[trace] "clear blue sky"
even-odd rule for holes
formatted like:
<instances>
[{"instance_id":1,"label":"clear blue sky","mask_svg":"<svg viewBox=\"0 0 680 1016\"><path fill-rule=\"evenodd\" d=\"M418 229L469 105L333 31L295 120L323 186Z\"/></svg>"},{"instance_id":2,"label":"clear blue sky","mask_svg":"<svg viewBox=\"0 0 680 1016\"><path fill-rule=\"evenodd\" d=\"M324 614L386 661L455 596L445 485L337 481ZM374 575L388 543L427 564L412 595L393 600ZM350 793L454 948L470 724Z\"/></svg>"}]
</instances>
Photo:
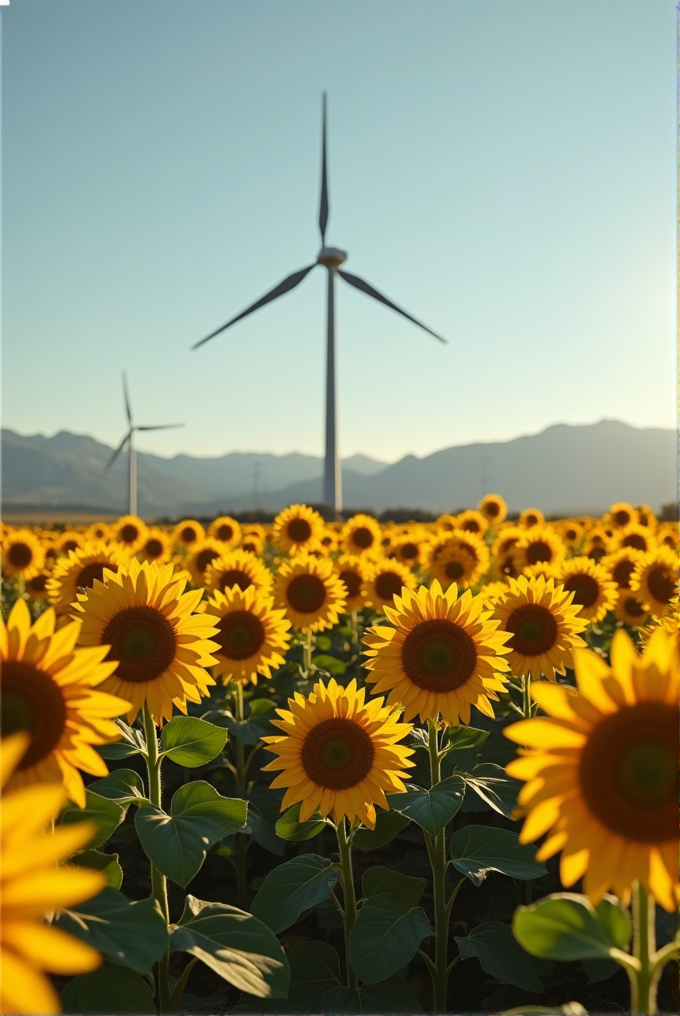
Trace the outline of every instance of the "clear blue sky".
<instances>
[{"instance_id":1,"label":"clear blue sky","mask_svg":"<svg viewBox=\"0 0 680 1016\"><path fill-rule=\"evenodd\" d=\"M119 372L127 368L138 423L186 421L185 430L145 437L141 447L160 453L217 454L232 450L322 452L325 277L318 268L299 288L193 353L188 347L317 255L321 91L329 91L330 220L327 241L350 251L346 269L360 275L451 340L447 347L344 284L338 293L340 452L365 452L387 460L476 440L507 439L558 422L585 423L612 416L640 426L674 426L675 12L673 0L13 0L2 12L4 424L25 433L73 429L115 444L125 432Z\"/></svg>"}]
</instances>

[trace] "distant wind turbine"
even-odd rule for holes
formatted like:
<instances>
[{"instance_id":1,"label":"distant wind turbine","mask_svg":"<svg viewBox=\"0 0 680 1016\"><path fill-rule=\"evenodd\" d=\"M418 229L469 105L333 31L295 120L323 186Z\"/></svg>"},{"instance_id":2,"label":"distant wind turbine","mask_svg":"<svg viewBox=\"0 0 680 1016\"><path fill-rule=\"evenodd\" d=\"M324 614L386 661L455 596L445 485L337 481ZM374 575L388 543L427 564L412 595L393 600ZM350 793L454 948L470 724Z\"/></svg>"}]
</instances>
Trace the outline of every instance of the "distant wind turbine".
<instances>
[{"instance_id":1,"label":"distant wind turbine","mask_svg":"<svg viewBox=\"0 0 680 1016\"><path fill-rule=\"evenodd\" d=\"M133 436L135 432L144 432L183 427L183 423L143 426L133 424L132 414L127 384L126 374L124 371L122 375L125 410L129 429L118 447L114 452L104 469L104 473L109 471L126 445L128 445L129 471L129 514L137 515L137 478L136 453L133 443Z\"/></svg>"},{"instance_id":2,"label":"distant wind turbine","mask_svg":"<svg viewBox=\"0 0 680 1016\"><path fill-rule=\"evenodd\" d=\"M192 349L196 349L251 313L296 287L316 265L323 265L328 271L327 305L326 418L323 500L338 512L342 509L341 473L336 434L337 425L336 410L335 349L335 278L336 274L350 285L394 310L442 342L447 341L380 293L366 281L350 273L341 271L339 267L347 258L347 252L326 245L326 231L329 214L327 159L326 94L323 93L321 190L319 214L319 225L321 237L321 250L315 262L291 274L258 300L193 346Z\"/></svg>"}]
</instances>

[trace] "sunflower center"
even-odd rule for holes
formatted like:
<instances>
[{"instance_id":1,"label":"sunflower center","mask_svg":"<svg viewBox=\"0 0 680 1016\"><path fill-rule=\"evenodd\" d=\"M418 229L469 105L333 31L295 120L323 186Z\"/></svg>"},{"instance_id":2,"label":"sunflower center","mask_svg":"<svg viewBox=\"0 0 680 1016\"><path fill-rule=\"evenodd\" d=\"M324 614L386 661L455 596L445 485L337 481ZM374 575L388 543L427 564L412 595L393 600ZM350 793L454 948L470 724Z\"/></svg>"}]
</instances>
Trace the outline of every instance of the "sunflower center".
<instances>
[{"instance_id":1,"label":"sunflower center","mask_svg":"<svg viewBox=\"0 0 680 1016\"><path fill-rule=\"evenodd\" d=\"M546 608L536 604L525 604L513 611L506 624L506 629L512 633L508 646L517 653L526 656L536 656L547 652L554 646L558 633L557 623L551 612Z\"/></svg>"},{"instance_id":2,"label":"sunflower center","mask_svg":"<svg viewBox=\"0 0 680 1016\"><path fill-rule=\"evenodd\" d=\"M677 755L677 706L645 700L605 718L592 731L582 751L579 766L579 780L586 804L597 819L611 831L635 842L663 842L677 837L677 806L678 784Z\"/></svg>"},{"instance_id":3,"label":"sunflower center","mask_svg":"<svg viewBox=\"0 0 680 1016\"><path fill-rule=\"evenodd\" d=\"M401 553L402 557L406 560L412 560L418 556L418 546L414 543L408 542L403 544L401 548Z\"/></svg>"},{"instance_id":4,"label":"sunflower center","mask_svg":"<svg viewBox=\"0 0 680 1016\"><path fill-rule=\"evenodd\" d=\"M632 533L623 538L622 546L626 547L630 547L644 551L647 551L647 542L642 534L636 533Z\"/></svg>"},{"instance_id":5,"label":"sunflower center","mask_svg":"<svg viewBox=\"0 0 680 1016\"><path fill-rule=\"evenodd\" d=\"M75 550L78 546L78 542L75 540L65 540L61 545L61 549L64 554L67 554L71 551Z\"/></svg>"},{"instance_id":6,"label":"sunflower center","mask_svg":"<svg viewBox=\"0 0 680 1016\"><path fill-rule=\"evenodd\" d=\"M619 526L623 526L627 525L631 521L631 517L629 512L625 510L618 510L614 515L614 519L615 523Z\"/></svg>"},{"instance_id":7,"label":"sunflower center","mask_svg":"<svg viewBox=\"0 0 680 1016\"><path fill-rule=\"evenodd\" d=\"M455 581L463 577L465 573L465 569L461 563L457 561L450 561L445 568L445 573L448 578Z\"/></svg>"},{"instance_id":8,"label":"sunflower center","mask_svg":"<svg viewBox=\"0 0 680 1016\"><path fill-rule=\"evenodd\" d=\"M353 720L337 717L323 721L314 727L305 738L301 753L301 763L309 779L318 785L333 790L346 790L360 783L370 772L373 764L375 752L371 736Z\"/></svg>"},{"instance_id":9,"label":"sunflower center","mask_svg":"<svg viewBox=\"0 0 680 1016\"><path fill-rule=\"evenodd\" d=\"M354 571L349 570L347 571L342 571L339 576L341 580L345 585L347 590L347 594L349 598L354 598L360 595L362 582L361 577Z\"/></svg>"},{"instance_id":10,"label":"sunflower center","mask_svg":"<svg viewBox=\"0 0 680 1016\"><path fill-rule=\"evenodd\" d=\"M295 518L289 523L287 528L288 536L293 542L300 543L307 541L311 537L312 531L311 526L307 520L300 518Z\"/></svg>"},{"instance_id":11,"label":"sunflower center","mask_svg":"<svg viewBox=\"0 0 680 1016\"><path fill-rule=\"evenodd\" d=\"M46 588L47 576L43 574L39 574L29 581L28 585L33 592L44 592Z\"/></svg>"},{"instance_id":12,"label":"sunflower center","mask_svg":"<svg viewBox=\"0 0 680 1016\"><path fill-rule=\"evenodd\" d=\"M228 542L233 538L234 532L233 527L227 524L223 524L219 526L216 534L218 539L224 542Z\"/></svg>"},{"instance_id":13,"label":"sunflower center","mask_svg":"<svg viewBox=\"0 0 680 1016\"><path fill-rule=\"evenodd\" d=\"M239 569L227 569L220 577L219 583L221 591L236 586L242 591L248 588L252 585L252 580L245 572Z\"/></svg>"},{"instance_id":14,"label":"sunflower center","mask_svg":"<svg viewBox=\"0 0 680 1016\"><path fill-rule=\"evenodd\" d=\"M29 748L18 766L19 770L30 768L50 754L58 745L65 728L67 714L64 700L58 686L45 671L21 661L6 661L2 669L1 706L1 729L3 738L20 730L28 730L31 736Z\"/></svg>"},{"instance_id":15,"label":"sunflower center","mask_svg":"<svg viewBox=\"0 0 680 1016\"><path fill-rule=\"evenodd\" d=\"M675 582L669 568L664 565L657 565L651 569L648 575L647 582L648 588L653 597L658 601L667 604L675 593Z\"/></svg>"},{"instance_id":16,"label":"sunflower center","mask_svg":"<svg viewBox=\"0 0 680 1016\"><path fill-rule=\"evenodd\" d=\"M160 557L163 553L163 544L156 538L152 538L147 541L145 549L148 556L154 558Z\"/></svg>"},{"instance_id":17,"label":"sunflower center","mask_svg":"<svg viewBox=\"0 0 680 1016\"><path fill-rule=\"evenodd\" d=\"M630 616L639 617L646 613L641 603L633 597L629 597L625 602L624 606L626 611Z\"/></svg>"},{"instance_id":18,"label":"sunflower center","mask_svg":"<svg viewBox=\"0 0 680 1016\"><path fill-rule=\"evenodd\" d=\"M122 527L119 534L119 538L123 543L130 544L135 542L139 535L139 530L135 525L128 523Z\"/></svg>"},{"instance_id":19,"label":"sunflower center","mask_svg":"<svg viewBox=\"0 0 680 1016\"><path fill-rule=\"evenodd\" d=\"M600 591L598 582L593 576L586 574L576 574L567 577L563 584L566 591L574 593L573 603L587 608L593 606L597 601Z\"/></svg>"},{"instance_id":20,"label":"sunflower center","mask_svg":"<svg viewBox=\"0 0 680 1016\"><path fill-rule=\"evenodd\" d=\"M533 514L529 514L525 516L525 524L529 526L535 526L538 522L538 517Z\"/></svg>"},{"instance_id":21,"label":"sunflower center","mask_svg":"<svg viewBox=\"0 0 680 1016\"><path fill-rule=\"evenodd\" d=\"M531 565L543 562L551 562L553 555L553 551L549 544L542 540L536 540L527 546L526 554L527 562Z\"/></svg>"},{"instance_id":22,"label":"sunflower center","mask_svg":"<svg viewBox=\"0 0 680 1016\"><path fill-rule=\"evenodd\" d=\"M117 565L106 562L93 562L83 567L76 578L75 585L79 588L92 588L95 580L102 582L104 569L106 568L113 572L117 572Z\"/></svg>"},{"instance_id":23,"label":"sunflower center","mask_svg":"<svg viewBox=\"0 0 680 1016\"><path fill-rule=\"evenodd\" d=\"M463 522L461 528L465 531L475 533L479 533L481 528L478 521L475 519L468 519Z\"/></svg>"},{"instance_id":24,"label":"sunflower center","mask_svg":"<svg viewBox=\"0 0 680 1016\"><path fill-rule=\"evenodd\" d=\"M500 510L500 505L495 502L487 502L484 507L484 510L487 516L494 518L499 514Z\"/></svg>"},{"instance_id":25,"label":"sunflower center","mask_svg":"<svg viewBox=\"0 0 680 1016\"><path fill-rule=\"evenodd\" d=\"M452 691L464 685L475 672L477 661L477 653L474 641L463 628L450 621L434 619L421 622L407 634L402 649L402 664L409 679L419 687L430 691L444 693Z\"/></svg>"},{"instance_id":26,"label":"sunflower center","mask_svg":"<svg viewBox=\"0 0 680 1016\"><path fill-rule=\"evenodd\" d=\"M218 551L212 548L205 548L197 553L195 563L197 568L200 573L204 573L210 563L220 556Z\"/></svg>"},{"instance_id":27,"label":"sunflower center","mask_svg":"<svg viewBox=\"0 0 680 1016\"><path fill-rule=\"evenodd\" d=\"M102 643L111 645L106 659L119 661L116 676L122 680L140 683L156 680L166 671L175 658L177 645L174 628L161 612L150 606L136 606L122 609L109 620L102 634Z\"/></svg>"},{"instance_id":28,"label":"sunflower center","mask_svg":"<svg viewBox=\"0 0 680 1016\"><path fill-rule=\"evenodd\" d=\"M614 566L612 572L612 576L620 588L630 588L630 578L634 570L634 566L633 562L627 559L623 559Z\"/></svg>"},{"instance_id":29,"label":"sunflower center","mask_svg":"<svg viewBox=\"0 0 680 1016\"><path fill-rule=\"evenodd\" d=\"M294 610L300 613L312 613L319 610L323 605L326 599L326 589L324 583L318 576L311 574L302 574L294 577L288 586L287 593L287 598L290 605Z\"/></svg>"},{"instance_id":30,"label":"sunflower center","mask_svg":"<svg viewBox=\"0 0 680 1016\"><path fill-rule=\"evenodd\" d=\"M7 557L13 567L20 569L26 568L31 562L33 557L33 553L29 545L18 542L11 545L8 551Z\"/></svg>"},{"instance_id":31,"label":"sunflower center","mask_svg":"<svg viewBox=\"0 0 680 1016\"><path fill-rule=\"evenodd\" d=\"M260 619L248 611L234 611L227 614L217 622L218 633L213 638L220 646L220 650L223 655L231 659L241 660L249 658L259 651L265 640L265 632L264 627Z\"/></svg>"},{"instance_id":32,"label":"sunflower center","mask_svg":"<svg viewBox=\"0 0 680 1016\"><path fill-rule=\"evenodd\" d=\"M403 581L402 576L394 572L386 571L379 574L375 580L375 589L380 599L387 601L392 601L394 596L400 594L403 586Z\"/></svg>"},{"instance_id":33,"label":"sunflower center","mask_svg":"<svg viewBox=\"0 0 680 1016\"><path fill-rule=\"evenodd\" d=\"M374 543L374 535L368 527L364 526L360 526L355 529L352 535L352 540L356 546L362 549L367 549Z\"/></svg>"},{"instance_id":34,"label":"sunflower center","mask_svg":"<svg viewBox=\"0 0 680 1016\"><path fill-rule=\"evenodd\" d=\"M184 526L180 533L180 537L183 542L188 544L194 542L197 538L197 534L195 528L191 526Z\"/></svg>"}]
</instances>

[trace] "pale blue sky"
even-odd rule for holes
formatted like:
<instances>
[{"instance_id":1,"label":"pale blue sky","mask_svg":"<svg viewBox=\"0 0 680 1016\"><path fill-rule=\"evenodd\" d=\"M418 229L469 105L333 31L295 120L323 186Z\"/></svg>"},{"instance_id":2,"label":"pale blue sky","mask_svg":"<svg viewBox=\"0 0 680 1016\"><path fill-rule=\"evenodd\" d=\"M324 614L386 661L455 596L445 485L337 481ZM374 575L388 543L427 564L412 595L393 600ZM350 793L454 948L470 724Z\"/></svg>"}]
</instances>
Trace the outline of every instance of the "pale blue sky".
<instances>
[{"instance_id":1,"label":"pale blue sky","mask_svg":"<svg viewBox=\"0 0 680 1016\"><path fill-rule=\"evenodd\" d=\"M186 421L186 429L146 437L141 446L158 453L217 454L232 450L322 452L325 277L318 268L300 287L194 353L188 347L317 255L321 91L329 91L330 222L326 240L349 251L347 266L451 340L447 347L344 284L338 295L340 452L365 452L388 460L476 440L507 439L558 422L585 423L612 416L640 426L674 426L674 160L675 8L672 0L13 0L2 12L4 424L25 433L70 429L116 443L125 430L119 372L127 368L138 423Z\"/></svg>"}]
</instances>

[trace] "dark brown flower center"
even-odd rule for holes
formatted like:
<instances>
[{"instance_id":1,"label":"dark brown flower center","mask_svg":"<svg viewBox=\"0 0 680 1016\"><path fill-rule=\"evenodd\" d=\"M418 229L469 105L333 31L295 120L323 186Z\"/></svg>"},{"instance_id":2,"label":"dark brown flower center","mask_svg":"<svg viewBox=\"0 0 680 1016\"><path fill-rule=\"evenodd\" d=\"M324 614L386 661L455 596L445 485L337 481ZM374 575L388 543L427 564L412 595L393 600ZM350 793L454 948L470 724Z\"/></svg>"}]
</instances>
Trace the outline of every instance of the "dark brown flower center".
<instances>
[{"instance_id":1,"label":"dark brown flower center","mask_svg":"<svg viewBox=\"0 0 680 1016\"><path fill-rule=\"evenodd\" d=\"M103 572L105 568L116 573L119 567L115 564L104 562L92 562L81 569L75 581L76 588L91 589L95 580L103 582Z\"/></svg>"},{"instance_id":2,"label":"dark brown flower center","mask_svg":"<svg viewBox=\"0 0 680 1016\"><path fill-rule=\"evenodd\" d=\"M265 632L264 627L260 619L248 611L234 611L227 614L217 622L218 633L212 637L220 646L220 652L229 659L242 660L249 658L259 651L265 640Z\"/></svg>"},{"instance_id":3,"label":"dark brown flower center","mask_svg":"<svg viewBox=\"0 0 680 1016\"><path fill-rule=\"evenodd\" d=\"M352 540L355 545L363 550L369 548L373 543L375 538L373 533L367 526L359 526L352 532Z\"/></svg>"},{"instance_id":4,"label":"dark brown flower center","mask_svg":"<svg viewBox=\"0 0 680 1016\"><path fill-rule=\"evenodd\" d=\"M294 577L289 584L287 590L287 599L292 609L300 613L312 613L318 611L326 601L326 588L321 578L313 574L301 574Z\"/></svg>"},{"instance_id":5,"label":"dark brown flower center","mask_svg":"<svg viewBox=\"0 0 680 1016\"><path fill-rule=\"evenodd\" d=\"M1 729L3 738L20 730L29 731L31 738L28 749L18 767L19 771L30 768L48 756L58 745L65 729L67 713L65 702L59 687L46 672L30 664L19 661L7 661L3 663L0 688L1 696Z\"/></svg>"},{"instance_id":6,"label":"dark brown flower center","mask_svg":"<svg viewBox=\"0 0 680 1016\"><path fill-rule=\"evenodd\" d=\"M252 581L246 572L239 569L228 569L221 574L219 580L219 587L221 591L236 586L243 591L252 585Z\"/></svg>"},{"instance_id":7,"label":"dark brown flower center","mask_svg":"<svg viewBox=\"0 0 680 1016\"><path fill-rule=\"evenodd\" d=\"M542 540L536 540L528 545L526 552L527 561L531 565L544 562L550 562L553 557L553 549L548 543Z\"/></svg>"},{"instance_id":8,"label":"dark brown flower center","mask_svg":"<svg viewBox=\"0 0 680 1016\"><path fill-rule=\"evenodd\" d=\"M362 582L361 577L355 572L350 570L346 570L341 572L339 576L341 580L346 586L348 598L352 599L360 595Z\"/></svg>"},{"instance_id":9,"label":"dark brown flower center","mask_svg":"<svg viewBox=\"0 0 680 1016\"><path fill-rule=\"evenodd\" d=\"M494 518L499 514L500 510L500 505L496 502L490 501L485 504L484 509L487 516Z\"/></svg>"},{"instance_id":10,"label":"dark brown flower center","mask_svg":"<svg viewBox=\"0 0 680 1016\"><path fill-rule=\"evenodd\" d=\"M624 526L628 524L631 520L631 516L629 511L623 509L617 510L614 515L614 519L615 523L619 526Z\"/></svg>"},{"instance_id":11,"label":"dark brown flower center","mask_svg":"<svg viewBox=\"0 0 680 1016\"><path fill-rule=\"evenodd\" d=\"M635 598L631 596L625 600L624 607L626 613L633 617L642 617L646 612L641 603Z\"/></svg>"},{"instance_id":12,"label":"dark brown flower center","mask_svg":"<svg viewBox=\"0 0 680 1016\"><path fill-rule=\"evenodd\" d=\"M536 656L548 652L555 644L558 634L558 628L554 617L548 608L535 604L527 604L519 607L512 612L506 624L506 630L513 634L507 644L509 648L524 656Z\"/></svg>"},{"instance_id":13,"label":"dark brown flower center","mask_svg":"<svg viewBox=\"0 0 680 1016\"><path fill-rule=\"evenodd\" d=\"M24 569L29 566L33 558L33 551L29 545L21 542L17 542L10 545L7 555L8 559L12 566L18 569Z\"/></svg>"},{"instance_id":14,"label":"dark brown flower center","mask_svg":"<svg viewBox=\"0 0 680 1016\"><path fill-rule=\"evenodd\" d=\"M589 551L587 555L589 559L594 560L597 564L606 554L606 548L601 545L594 545Z\"/></svg>"},{"instance_id":15,"label":"dark brown flower center","mask_svg":"<svg viewBox=\"0 0 680 1016\"><path fill-rule=\"evenodd\" d=\"M62 542L61 547L62 553L67 554L72 551L78 548L79 545L77 540L71 539Z\"/></svg>"},{"instance_id":16,"label":"dark brown flower center","mask_svg":"<svg viewBox=\"0 0 680 1016\"><path fill-rule=\"evenodd\" d=\"M111 618L105 627L101 639L102 643L111 645L106 659L119 661L115 676L123 680L138 683L154 681L163 675L175 658L177 647L175 630L166 617L158 610L149 606L137 606L122 609Z\"/></svg>"},{"instance_id":17,"label":"dark brown flower center","mask_svg":"<svg viewBox=\"0 0 680 1016\"><path fill-rule=\"evenodd\" d=\"M375 578L375 589L379 598L385 601L392 601L395 595L400 595L404 584L402 576L397 573L389 571L383 571Z\"/></svg>"},{"instance_id":18,"label":"dark brown flower center","mask_svg":"<svg viewBox=\"0 0 680 1016\"><path fill-rule=\"evenodd\" d=\"M445 567L445 573L447 577L453 581L455 581L461 578L465 575L465 570L463 565L458 561L449 561Z\"/></svg>"},{"instance_id":19,"label":"dark brown flower center","mask_svg":"<svg viewBox=\"0 0 680 1016\"><path fill-rule=\"evenodd\" d=\"M345 790L359 784L370 772L374 761L375 749L369 734L360 726L351 720L338 717L325 720L314 727L305 738L301 753L301 763L309 779L319 786L334 790Z\"/></svg>"},{"instance_id":20,"label":"dark brown flower center","mask_svg":"<svg viewBox=\"0 0 680 1016\"><path fill-rule=\"evenodd\" d=\"M629 533L624 538L621 545L624 547L631 547L643 551L647 551L647 541L643 535L639 533Z\"/></svg>"},{"instance_id":21,"label":"dark brown flower center","mask_svg":"<svg viewBox=\"0 0 680 1016\"><path fill-rule=\"evenodd\" d=\"M678 720L677 707L659 702L644 701L605 718L591 732L581 754L579 765L579 781L585 801L593 815L612 832L635 842L662 842L677 838L678 820Z\"/></svg>"},{"instance_id":22,"label":"dark brown flower center","mask_svg":"<svg viewBox=\"0 0 680 1016\"><path fill-rule=\"evenodd\" d=\"M47 577L44 573L40 573L33 578L27 583L28 588L34 593L40 593L44 592L46 588Z\"/></svg>"},{"instance_id":23,"label":"dark brown flower center","mask_svg":"<svg viewBox=\"0 0 680 1016\"><path fill-rule=\"evenodd\" d=\"M311 537L312 531L310 524L306 519L296 518L289 522L287 529L288 535L291 540L296 543L302 543L307 541Z\"/></svg>"},{"instance_id":24,"label":"dark brown flower center","mask_svg":"<svg viewBox=\"0 0 680 1016\"><path fill-rule=\"evenodd\" d=\"M128 523L123 526L119 532L119 540L127 545L133 543L139 538L139 530L134 524Z\"/></svg>"},{"instance_id":25,"label":"dark brown flower center","mask_svg":"<svg viewBox=\"0 0 680 1016\"><path fill-rule=\"evenodd\" d=\"M538 522L538 517L534 514L528 514L525 518L525 524L529 526L535 526Z\"/></svg>"},{"instance_id":26,"label":"dark brown flower center","mask_svg":"<svg viewBox=\"0 0 680 1016\"><path fill-rule=\"evenodd\" d=\"M157 558L163 555L164 548L162 543L158 538L152 537L147 542L145 546L145 551L148 556L152 558Z\"/></svg>"},{"instance_id":27,"label":"dark brown flower center","mask_svg":"<svg viewBox=\"0 0 680 1016\"><path fill-rule=\"evenodd\" d=\"M217 530L216 535L218 539L224 542L228 542L233 538L234 534L234 530L232 526L226 523L219 526Z\"/></svg>"},{"instance_id":28,"label":"dark brown flower center","mask_svg":"<svg viewBox=\"0 0 680 1016\"><path fill-rule=\"evenodd\" d=\"M401 555L404 560L412 560L418 557L419 548L417 544L411 542L407 542L401 545Z\"/></svg>"},{"instance_id":29,"label":"dark brown flower center","mask_svg":"<svg viewBox=\"0 0 680 1016\"><path fill-rule=\"evenodd\" d=\"M665 564L660 564L651 568L648 574L647 581L648 589L656 601L663 603L668 603L675 593L676 589L676 585L674 577L670 569Z\"/></svg>"},{"instance_id":30,"label":"dark brown flower center","mask_svg":"<svg viewBox=\"0 0 680 1016\"><path fill-rule=\"evenodd\" d=\"M625 558L617 562L612 571L612 577L619 587L624 588L630 588L630 578L635 568L634 563L628 559Z\"/></svg>"},{"instance_id":31,"label":"dark brown flower center","mask_svg":"<svg viewBox=\"0 0 680 1016\"><path fill-rule=\"evenodd\" d=\"M464 531L475 533L479 533L481 531L481 527L477 519L466 519L463 523L461 527Z\"/></svg>"},{"instance_id":32,"label":"dark brown flower center","mask_svg":"<svg viewBox=\"0 0 680 1016\"><path fill-rule=\"evenodd\" d=\"M186 526L182 528L180 533L180 537L183 542L187 544L194 542L197 538L197 532L195 528L191 526Z\"/></svg>"},{"instance_id":33,"label":"dark brown flower center","mask_svg":"<svg viewBox=\"0 0 680 1016\"><path fill-rule=\"evenodd\" d=\"M595 578L588 574L574 574L567 577L563 584L566 591L574 593L573 603L587 608L593 606L597 601L600 592L600 588L599 584Z\"/></svg>"},{"instance_id":34,"label":"dark brown flower center","mask_svg":"<svg viewBox=\"0 0 680 1016\"><path fill-rule=\"evenodd\" d=\"M411 681L419 687L430 691L444 693L452 691L464 685L474 673L477 665L477 653L474 641L465 630L451 621L433 619L421 622L407 634L402 649L402 664L405 672Z\"/></svg>"},{"instance_id":35,"label":"dark brown flower center","mask_svg":"<svg viewBox=\"0 0 680 1016\"><path fill-rule=\"evenodd\" d=\"M205 548L197 553L195 564L198 571L203 574L211 562L220 556L219 552L213 548Z\"/></svg>"}]
</instances>

